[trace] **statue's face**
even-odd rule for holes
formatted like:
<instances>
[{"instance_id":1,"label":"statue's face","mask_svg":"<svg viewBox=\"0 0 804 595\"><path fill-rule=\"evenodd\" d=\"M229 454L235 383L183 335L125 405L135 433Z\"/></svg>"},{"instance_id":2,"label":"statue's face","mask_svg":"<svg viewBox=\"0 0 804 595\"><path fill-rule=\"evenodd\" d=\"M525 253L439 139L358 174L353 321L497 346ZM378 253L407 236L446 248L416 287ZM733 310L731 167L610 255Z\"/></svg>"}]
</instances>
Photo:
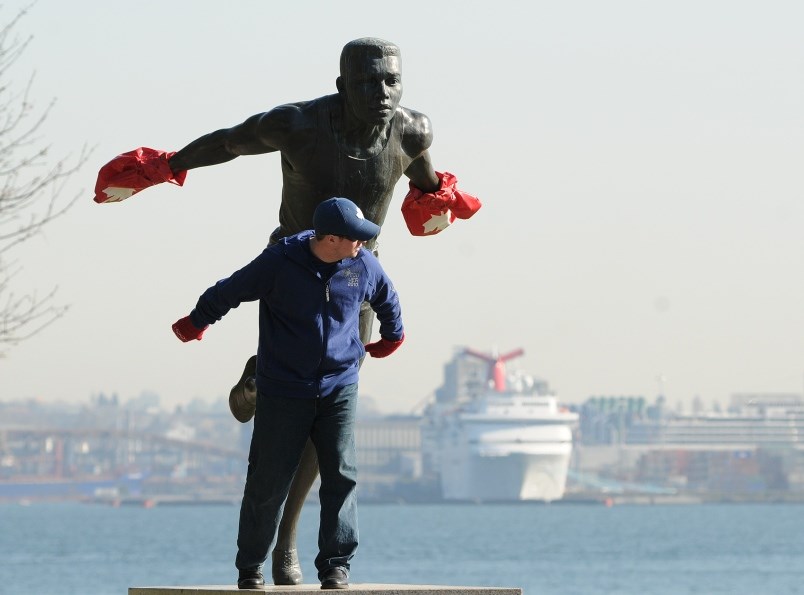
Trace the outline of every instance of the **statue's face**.
<instances>
[{"instance_id":1,"label":"statue's face","mask_svg":"<svg viewBox=\"0 0 804 595\"><path fill-rule=\"evenodd\" d=\"M366 58L352 61L348 71L342 82L347 108L354 117L367 124L378 125L389 122L393 116L399 104L402 93L402 85L399 59L396 55L380 58Z\"/></svg>"}]
</instances>

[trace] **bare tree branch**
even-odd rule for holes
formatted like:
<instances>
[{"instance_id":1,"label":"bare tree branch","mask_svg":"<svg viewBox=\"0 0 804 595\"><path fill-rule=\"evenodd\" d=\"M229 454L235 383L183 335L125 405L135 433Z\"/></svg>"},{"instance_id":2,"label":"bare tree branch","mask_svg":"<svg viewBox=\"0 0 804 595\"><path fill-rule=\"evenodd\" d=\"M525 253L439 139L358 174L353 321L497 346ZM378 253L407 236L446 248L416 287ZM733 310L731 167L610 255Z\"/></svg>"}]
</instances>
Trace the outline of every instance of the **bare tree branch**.
<instances>
[{"instance_id":1,"label":"bare tree branch","mask_svg":"<svg viewBox=\"0 0 804 595\"><path fill-rule=\"evenodd\" d=\"M86 161L90 152L85 146L77 157L62 158L52 163L48 156L50 147L43 139L42 128L56 101L50 101L44 109L37 113L31 100L34 79L33 74L20 91L15 91L11 79L11 68L31 42L31 36L21 40L14 34L17 26L31 6L19 11L9 23L0 26L0 358L4 348L29 338L63 315L68 307L55 304L56 287L40 298L35 290L19 294L12 285L21 267L14 268L8 258L13 249L36 235L43 227L62 215L75 203L80 194L65 198L63 192L67 181Z\"/></svg>"}]
</instances>

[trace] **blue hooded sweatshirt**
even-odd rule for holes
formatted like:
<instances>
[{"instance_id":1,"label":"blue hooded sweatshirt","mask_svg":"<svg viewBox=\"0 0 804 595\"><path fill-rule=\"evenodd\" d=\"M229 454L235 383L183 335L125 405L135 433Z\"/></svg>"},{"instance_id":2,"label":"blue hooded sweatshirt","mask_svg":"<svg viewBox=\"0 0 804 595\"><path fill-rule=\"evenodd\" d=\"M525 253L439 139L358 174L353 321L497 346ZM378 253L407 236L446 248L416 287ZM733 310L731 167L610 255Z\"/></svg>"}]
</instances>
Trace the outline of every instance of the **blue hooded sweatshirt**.
<instances>
[{"instance_id":1,"label":"blue hooded sweatshirt","mask_svg":"<svg viewBox=\"0 0 804 595\"><path fill-rule=\"evenodd\" d=\"M309 230L286 238L267 248L248 265L206 290L189 316L196 327L202 328L219 320L231 309L243 302L259 300L259 341L257 357L257 386L259 394L306 398L324 397L341 387L358 382L359 361L366 353L359 336L359 311L364 300L370 304L380 323L380 335L387 340L398 341L403 337L401 310L396 290L375 256L363 248L356 256L325 267L312 253L308 244L315 233Z\"/></svg>"}]
</instances>

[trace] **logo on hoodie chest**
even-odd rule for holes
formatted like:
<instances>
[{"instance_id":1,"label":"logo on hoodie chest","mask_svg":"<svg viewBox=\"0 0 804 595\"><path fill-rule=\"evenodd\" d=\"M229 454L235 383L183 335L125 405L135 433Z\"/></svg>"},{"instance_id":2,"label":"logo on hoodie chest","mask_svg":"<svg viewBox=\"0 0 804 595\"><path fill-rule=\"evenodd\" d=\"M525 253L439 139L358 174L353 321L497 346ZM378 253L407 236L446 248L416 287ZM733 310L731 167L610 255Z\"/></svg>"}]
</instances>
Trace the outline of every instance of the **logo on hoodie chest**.
<instances>
[{"instance_id":1,"label":"logo on hoodie chest","mask_svg":"<svg viewBox=\"0 0 804 595\"><path fill-rule=\"evenodd\" d=\"M359 287L359 276L358 272L348 268L341 270L341 274L346 277L347 285L349 287Z\"/></svg>"}]
</instances>

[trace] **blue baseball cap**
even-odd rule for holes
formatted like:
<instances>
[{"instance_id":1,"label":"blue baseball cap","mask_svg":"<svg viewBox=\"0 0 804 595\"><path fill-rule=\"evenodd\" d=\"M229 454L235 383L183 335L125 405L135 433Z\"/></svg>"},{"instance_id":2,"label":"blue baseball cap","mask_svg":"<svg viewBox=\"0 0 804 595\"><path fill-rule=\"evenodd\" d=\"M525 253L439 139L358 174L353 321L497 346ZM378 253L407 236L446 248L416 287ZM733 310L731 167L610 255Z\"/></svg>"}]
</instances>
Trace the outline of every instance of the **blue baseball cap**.
<instances>
[{"instance_id":1,"label":"blue baseball cap","mask_svg":"<svg viewBox=\"0 0 804 595\"><path fill-rule=\"evenodd\" d=\"M380 226L366 219L358 206L349 199L338 197L334 197L321 202L314 212L313 223L316 234L323 235L335 235L363 241L367 241L378 235L380 231Z\"/></svg>"}]
</instances>

